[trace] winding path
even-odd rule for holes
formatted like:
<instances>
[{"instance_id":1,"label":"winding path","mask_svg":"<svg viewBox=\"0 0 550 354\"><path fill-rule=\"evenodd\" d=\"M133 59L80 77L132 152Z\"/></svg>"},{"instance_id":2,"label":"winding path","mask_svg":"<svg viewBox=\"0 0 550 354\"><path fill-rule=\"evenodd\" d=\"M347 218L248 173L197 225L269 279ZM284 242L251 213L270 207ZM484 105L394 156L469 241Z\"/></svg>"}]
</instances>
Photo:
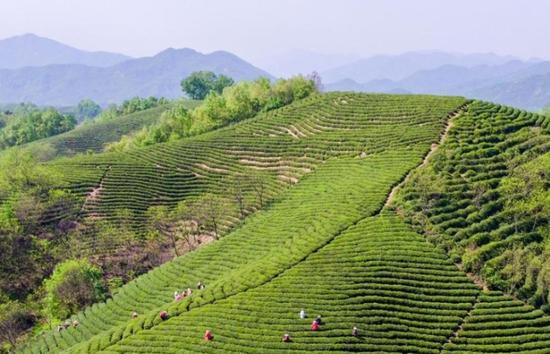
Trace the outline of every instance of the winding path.
<instances>
[{"instance_id":1,"label":"winding path","mask_svg":"<svg viewBox=\"0 0 550 354\"><path fill-rule=\"evenodd\" d=\"M390 206L395 198L398 190L405 182L407 182L412 172L417 169L426 166L430 158L438 149L444 142L447 136L449 131L454 125L452 119L458 116L462 112L464 107L462 107L452 113L448 117L447 124L442 134L438 143L433 143L430 150L423 159L422 163L415 168L410 170L404 178L403 180L393 187L384 205L384 207Z\"/></svg>"}]
</instances>

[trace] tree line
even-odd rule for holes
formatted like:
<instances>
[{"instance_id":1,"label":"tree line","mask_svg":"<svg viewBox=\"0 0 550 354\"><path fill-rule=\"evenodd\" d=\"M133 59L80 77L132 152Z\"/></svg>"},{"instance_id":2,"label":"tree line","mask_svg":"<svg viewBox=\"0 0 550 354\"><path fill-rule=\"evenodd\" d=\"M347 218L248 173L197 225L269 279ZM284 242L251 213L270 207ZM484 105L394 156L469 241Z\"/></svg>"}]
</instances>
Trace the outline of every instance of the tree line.
<instances>
[{"instance_id":1,"label":"tree line","mask_svg":"<svg viewBox=\"0 0 550 354\"><path fill-rule=\"evenodd\" d=\"M67 131L74 129L77 123L75 117L70 114L63 114L54 108L49 108L41 109L32 104L19 104L13 111L7 110L0 114L0 149L5 149L9 147L22 145L37 140L60 134Z\"/></svg>"},{"instance_id":2,"label":"tree line","mask_svg":"<svg viewBox=\"0 0 550 354\"><path fill-rule=\"evenodd\" d=\"M0 329L0 345L16 348L18 338L33 327L38 331L55 328L61 321L96 302L106 300L123 284L173 258L193 250L202 244L222 237L237 222L255 210L262 209L268 199L267 186L275 177L267 172L259 171L227 177L223 182L224 187L222 193L208 193L181 202L174 208L163 206L152 206L142 215L136 215L130 210L117 210L113 221L92 217L81 219L79 213L83 200L70 192L63 183L63 176L41 164L41 150L13 148L0 155L0 247L2 254L0 269ZM136 229L135 218L144 218L144 230ZM113 249L115 243L122 246Z\"/></svg>"},{"instance_id":3,"label":"tree line","mask_svg":"<svg viewBox=\"0 0 550 354\"><path fill-rule=\"evenodd\" d=\"M206 73L195 73L189 78L182 81L182 86L191 97L201 97L206 94L203 104L194 110L188 110L184 105L176 103L172 108L164 112L158 122L131 135L123 136L119 142L111 143L106 147L106 151L122 151L142 146L147 146L159 143L176 140L199 134L245 119L250 118L260 113L276 109L319 92L321 79L315 72L308 77L298 76L288 79L281 79L273 83L266 78L259 78L249 82L245 81L234 84L230 79L223 79L221 84L217 83L224 75L217 76Z\"/></svg>"}]
</instances>

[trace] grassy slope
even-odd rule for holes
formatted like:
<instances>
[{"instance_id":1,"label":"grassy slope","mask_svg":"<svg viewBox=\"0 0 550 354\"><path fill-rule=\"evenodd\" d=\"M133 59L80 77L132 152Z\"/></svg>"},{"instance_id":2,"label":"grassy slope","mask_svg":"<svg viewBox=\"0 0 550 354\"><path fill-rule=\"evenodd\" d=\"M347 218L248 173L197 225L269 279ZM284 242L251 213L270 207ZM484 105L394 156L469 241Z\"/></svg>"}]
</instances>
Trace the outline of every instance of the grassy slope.
<instances>
[{"instance_id":1,"label":"grassy slope","mask_svg":"<svg viewBox=\"0 0 550 354\"><path fill-rule=\"evenodd\" d=\"M94 352L133 334L158 325L158 311L168 309L170 316L185 315L200 307L263 285L313 254L348 228L381 208L390 190L410 169L419 164L431 145L443 130L446 115L463 104L463 99L430 97L341 94L335 93L310 99L287 108L220 131L176 144L168 144L137 152L142 162L161 154L163 167L185 169L197 173L195 159L185 165L173 156L189 156L174 151L190 148L212 168L201 169L208 182L218 176L212 169L220 167L223 156L243 170L253 162L259 165L267 158L285 161L285 166L306 166L311 172L304 178L306 170L302 167L301 183L279 196L268 210L255 215L240 228L223 239L164 265L124 287L110 302L89 309L78 317L81 324L76 330L47 335L32 347L35 352L73 348L72 352ZM209 285L207 290L196 294L182 303L170 306L173 292L193 285L199 278ZM201 154L208 145L217 153L214 157ZM136 322L129 319L133 310L143 313ZM111 154L112 170L119 158ZM232 173L232 169L224 168L225 173Z\"/></svg>"},{"instance_id":2,"label":"grassy slope","mask_svg":"<svg viewBox=\"0 0 550 354\"><path fill-rule=\"evenodd\" d=\"M542 354L550 353L550 317L543 315L542 311L536 310L531 306L526 306L524 302L514 299L499 292L484 292L479 298L474 308L464 322L456 338L452 338L450 342L445 344L442 354L479 353L509 353Z\"/></svg>"},{"instance_id":3,"label":"grassy slope","mask_svg":"<svg viewBox=\"0 0 550 354\"><path fill-rule=\"evenodd\" d=\"M170 108L171 104L166 105L122 116L112 120L100 122L92 122L85 124L65 133L45 139L30 143L26 146L49 144L56 149L56 157L69 156L73 156L78 153L85 153L89 151L96 153L102 152L105 144L120 140L122 135L126 135L138 130L145 126L151 125L157 121L162 112ZM182 102L190 109L194 108L202 102L187 100Z\"/></svg>"}]
</instances>

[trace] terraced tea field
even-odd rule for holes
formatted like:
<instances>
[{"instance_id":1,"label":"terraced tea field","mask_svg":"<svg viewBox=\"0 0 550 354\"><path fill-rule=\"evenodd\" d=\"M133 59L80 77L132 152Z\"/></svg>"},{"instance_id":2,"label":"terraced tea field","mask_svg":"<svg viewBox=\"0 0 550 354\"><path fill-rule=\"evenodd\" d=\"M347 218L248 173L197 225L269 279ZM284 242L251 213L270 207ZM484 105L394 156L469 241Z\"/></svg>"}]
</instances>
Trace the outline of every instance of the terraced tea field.
<instances>
[{"instance_id":1,"label":"terraced tea field","mask_svg":"<svg viewBox=\"0 0 550 354\"><path fill-rule=\"evenodd\" d=\"M550 342L549 338L550 328L550 317L546 316L539 310L534 310L532 306L526 306L524 302L516 300L499 292L485 292L479 298L474 308L466 319L456 337L451 339L444 347L443 354L488 353L538 353L542 354L550 352Z\"/></svg>"},{"instance_id":2,"label":"terraced tea field","mask_svg":"<svg viewBox=\"0 0 550 354\"><path fill-rule=\"evenodd\" d=\"M505 213L505 201L499 189L503 177L508 176L515 167L514 160L531 160L550 151L550 136L547 129L550 119L539 115L515 109L477 101L468 106L468 114L463 114L456 118L445 142L431 160L433 169L428 175L439 187L436 192L420 187L425 185L416 183L414 176L405 185L399 195L397 206L412 219L413 223L433 231L434 241L447 251L451 252L456 262L460 262L463 253L470 253L465 260L465 265L468 270L479 270L484 263L498 256L505 250L516 244L527 244L541 240L537 229L531 228L532 222L526 218L517 229L513 224L513 218Z\"/></svg>"},{"instance_id":3,"label":"terraced tea field","mask_svg":"<svg viewBox=\"0 0 550 354\"><path fill-rule=\"evenodd\" d=\"M468 102L461 98L333 93L309 98L279 110L204 135L121 154L108 154L56 161L50 165L68 172L67 178L75 191L86 197L83 214L114 220L117 208L130 208L136 216L136 228L140 228L139 216L152 204L176 205L179 201L209 193L223 195L239 175L261 172L268 175L266 206L257 212L252 205L247 218L224 237L165 264L127 284L107 302L95 305L69 319L79 321L79 327L44 333L28 341L19 353L258 353L305 352L342 353L547 353L545 336L550 330L550 321L537 310L500 293L483 291L447 255L444 242L438 243L438 237L457 237L467 224L435 228L438 215L446 215L443 204L420 210L421 184L415 184L421 171L441 171L441 184L446 186L449 213L469 210L465 200L472 198L459 179L478 178L494 182L503 176L503 154L509 148L541 152L546 148L546 136L524 134L543 122L535 115L481 102ZM175 303L173 293L191 287L194 293ZM419 224L414 213L424 209L430 223ZM318 330L313 332L311 323L318 314L323 318ZM388 202L391 191L399 184L395 205ZM212 331L213 339L206 342L203 337L206 330ZM195 289L199 279L206 284L206 290ZM442 147L437 146L443 132L448 132ZM159 318L160 311L167 311L167 320ZM299 311L305 310L308 318L300 319ZM290 342L282 342L285 333L290 335ZM358 336L351 335L353 327L358 327ZM420 226L430 227L427 235Z\"/></svg>"},{"instance_id":4,"label":"terraced tea field","mask_svg":"<svg viewBox=\"0 0 550 354\"><path fill-rule=\"evenodd\" d=\"M421 353L439 353L441 347L471 308L479 292L478 288L448 260L446 256L409 229L399 217L384 212L381 216L367 217L338 236L329 244L265 285L170 319L154 327L127 338L102 353L212 353L349 352ZM319 313L323 318L318 332L311 331L311 323ZM201 336L209 329L215 337L211 343L205 343ZM310 316L300 320L299 313L302 308ZM284 333L290 334L291 342L282 343ZM357 337L351 336L353 326L360 331Z\"/></svg>"},{"instance_id":5,"label":"terraced tea field","mask_svg":"<svg viewBox=\"0 0 550 354\"><path fill-rule=\"evenodd\" d=\"M275 200L277 195L294 184L329 159L341 157L362 157L390 149L426 149L437 140L446 123L447 116L465 103L461 98L343 94L337 93L308 98L292 105L210 133L179 141L135 150L122 154L108 154L58 161L51 164L67 174L68 184L86 200L83 209L83 216L116 221L116 210L130 209L135 217L135 227L139 230L143 227L144 213L151 205L176 206L180 201L210 193L224 196L237 182L235 176L249 176L261 173L265 181L265 198L267 202ZM249 189L245 196L248 201L248 213L260 207L254 192ZM238 213L235 208L222 223L229 229L238 219ZM111 246L118 247L115 238Z\"/></svg>"},{"instance_id":6,"label":"terraced tea field","mask_svg":"<svg viewBox=\"0 0 550 354\"><path fill-rule=\"evenodd\" d=\"M172 104L168 104L163 106L152 108L147 110L118 117L111 120L99 122L92 122L78 127L74 130L29 144L26 146L49 144L56 150L56 156L73 156L79 153L100 153L108 142L119 141L122 136L126 135L157 122L161 114L172 106ZM193 108L200 104L202 101L190 101L182 101L186 107Z\"/></svg>"},{"instance_id":7,"label":"terraced tea field","mask_svg":"<svg viewBox=\"0 0 550 354\"><path fill-rule=\"evenodd\" d=\"M146 163L164 172L169 169L192 175L189 181L201 181L202 185L189 183L188 194L215 190L229 173L261 169L275 176L269 190L274 196L269 208L248 218L242 226L222 239L165 265L127 285L112 300L94 307L77 316L81 324L74 333L50 334L40 338L36 347L45 352L70 348L82 341L89 340L73 349L93 351L120 338L155 325L159 310L171 304L174 289L192 286L198 277L208 284L207 290L192 296L168 311L170 315L178 314L265 284L328 243L338 234L360 220L377 212L383 205L393 185L397 184L409 170L420 164L431 144L437 142L449 114L464 104L464 100L431 97L346 95L332 94L309 99L276 112L176 144L165 144L124 155L106 155L55 162L63 169L74 172L74 181L84 181L78 186L83 192L86 180L102 178L102 194L109 191L108 177L101 177L101 171L107 176L126 165L129 170L132 161L137 161L135 174L150 171L142 168ZM143 314L138 321L132 321L127 314L135 310ZM292 135L286 130L307 127L300 130L304 136ZM299 179L299 184L288 183L288 177ZM389 106L394 107L390 113L381 108ZM134 192L140 186L136 183L130 189ZM389 143L386 137L395 137ZM408 133L408 139L400 139Z\"/></svg>"}]
</instances>

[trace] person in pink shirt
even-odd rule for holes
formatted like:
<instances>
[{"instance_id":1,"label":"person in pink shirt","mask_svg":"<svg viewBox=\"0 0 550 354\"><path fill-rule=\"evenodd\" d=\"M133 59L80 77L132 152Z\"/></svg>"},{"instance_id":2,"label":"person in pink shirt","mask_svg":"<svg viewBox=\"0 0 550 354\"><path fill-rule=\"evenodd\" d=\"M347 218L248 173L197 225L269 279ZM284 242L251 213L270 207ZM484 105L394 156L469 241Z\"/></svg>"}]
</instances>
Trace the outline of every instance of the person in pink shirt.
<instances>
[{"instance_id":1,"label":"person in pink shirt","mask_svg":"<svg viewBox=\"0 0 550 354\"><path fill-rule=\"evenodd\" d=\"M317 331L319 329L319 325L318 325L317 321L313 321L311 327L313 331Z\"/></svg>"}]
</instances>

